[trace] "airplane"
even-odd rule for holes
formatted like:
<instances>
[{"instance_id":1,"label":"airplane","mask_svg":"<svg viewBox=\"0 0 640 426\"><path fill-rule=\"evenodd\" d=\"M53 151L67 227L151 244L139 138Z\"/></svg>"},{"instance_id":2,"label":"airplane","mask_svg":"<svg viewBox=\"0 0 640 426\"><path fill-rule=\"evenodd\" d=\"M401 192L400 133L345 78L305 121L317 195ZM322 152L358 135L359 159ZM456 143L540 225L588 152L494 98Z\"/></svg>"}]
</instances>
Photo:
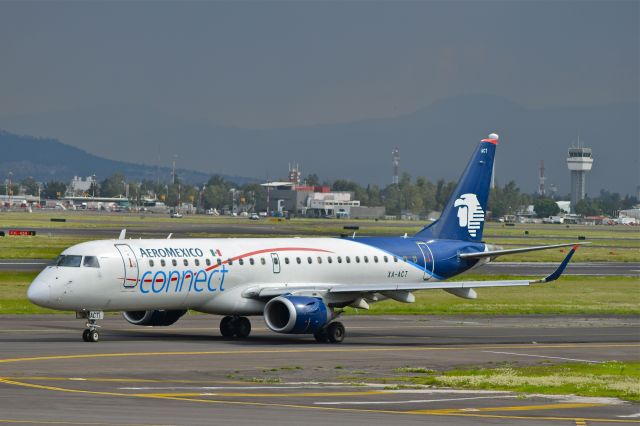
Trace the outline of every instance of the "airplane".
<instances>
[{"instance_id":1,"label":"airplane","mask_svg":"<svg viewBox=\"0 0 640 426\"><path fill-rule=\"evenodd\" d=\"M476 299L475 288L517 286L524 286L557 280L582 242L510 249L503 249L482 241L495 154L499 136L493 132L478 144L439 219L412 236L382 237L357 236L326 238L223 238L155 239L125 239L126 230L122 230L119 239L83 242L64 250L53 265L45 267L28 288L28 300L42 307L75 311L77 319L87 319L82 339L87 342L99 341L98 321L104 318L104 311L121 311L125 321L138 326L168 326L174 324L189 310L224 316L220 323L220 333L226 338L247 338L251 331L251 321L246 317L262 315L268 328L276 333L313 335L320 343L341 343L345 336L345 327L338 319L345 307L369 309L371 303L387 299L410 304L415 301L414 291L441 289L461 298ZM568 246L572 246L564 260L553 273L539 280L449 281L455 276L483 265L499 256Z\"/></svg>"}]
</instances>

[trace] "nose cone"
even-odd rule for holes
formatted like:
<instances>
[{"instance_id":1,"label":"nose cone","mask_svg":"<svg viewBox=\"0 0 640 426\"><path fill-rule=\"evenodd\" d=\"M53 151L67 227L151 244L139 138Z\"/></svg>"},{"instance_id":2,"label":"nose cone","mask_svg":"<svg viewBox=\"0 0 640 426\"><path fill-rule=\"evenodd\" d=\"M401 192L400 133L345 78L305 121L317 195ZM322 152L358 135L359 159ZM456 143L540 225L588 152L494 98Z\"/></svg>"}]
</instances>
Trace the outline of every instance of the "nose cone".
<instances>
[{"instance_id":1,"label":"nose cone","mask_svg":"<svg viewBox=\"0 0 640 426\"><path fill-rule=\"evenodd\" d=\"M50 286L41 279L37 277L28 288L27 295L28 299L33 303L37 305L45 307L48 305L50 298Z\"/></svg>"}]
</instances>

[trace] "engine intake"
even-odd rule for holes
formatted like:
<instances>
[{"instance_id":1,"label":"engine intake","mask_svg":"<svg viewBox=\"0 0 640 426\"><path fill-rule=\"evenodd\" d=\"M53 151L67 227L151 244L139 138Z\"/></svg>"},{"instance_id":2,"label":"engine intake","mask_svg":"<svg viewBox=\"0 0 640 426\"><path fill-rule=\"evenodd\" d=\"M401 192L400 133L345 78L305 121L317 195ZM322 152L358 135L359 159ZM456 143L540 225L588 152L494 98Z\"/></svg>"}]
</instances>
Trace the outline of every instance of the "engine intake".
<instances>
[{"instance_id":1,"label":"engine intake","mask_svg":"<svg viewBox=\"0 0 640 426\"><path fill-rule=\"evenodd\" d=\"M333 314L320 298L313 297L285 295L272 299L265 305L264 312L264 318L267 325L270 330L280 333L301 334L309 334L314 333L320 329L333 319Z\"/></svg>"},{"instance_id":2,"label":"engine intake","mask_svg":"<svg viewBox=\"0 0 640 426\"><path fill-rule=\"evenodd\" d=\"M150 311L126 311L122 313L125 320L132 324L142 326L169 326L173 324L188 311L185 310L154 310Z\"/></svg>"}]
</instances>

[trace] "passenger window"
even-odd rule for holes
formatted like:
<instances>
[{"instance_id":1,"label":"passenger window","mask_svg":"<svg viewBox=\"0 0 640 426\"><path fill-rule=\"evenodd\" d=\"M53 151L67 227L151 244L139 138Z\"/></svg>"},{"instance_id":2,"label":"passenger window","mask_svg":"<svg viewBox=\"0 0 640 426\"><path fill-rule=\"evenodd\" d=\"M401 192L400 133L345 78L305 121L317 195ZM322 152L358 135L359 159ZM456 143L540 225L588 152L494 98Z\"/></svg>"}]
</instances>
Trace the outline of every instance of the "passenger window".
<instances>
[{"instance_id":1,"label":"passenger window","mask_svg":"<svg viewBox=\"0 0 640 426\"><path fill-rule=\"evenodd\" d=\"M172 259L172 264L173 266L177 266L177 261L176 259Z\"/></svg>"},{"instance_id":2,"label":"passenger window","mask_svg":"<svg viewBox=\"0 0 640 426\"><path fill-rule=\"evenodd\" d=\"M359 256L355 256L355 259L356 263L360 263L360 258Z\"/></svg>"},{"instance_id":3,"label":"passenger window","mask_svg":"<svg viewBox=\"0 0 640 426\"><path fill-rule=\"evenodd\" d=\"M196 259L194 260L195 266L199 266L200 264L200 263L199 259Z\"/></svg>"},{"instance_id":4,"label":"passenger window","mask_svg":"<svg viewBox=\"0 0 640 426\"><path fill-rule=\"evenodd\" d=\"M238 261L239 263L239 265L244 265L244 261L241 257Z\"/></svg>"},{"instance_id":5,"label":"passenger window","mask_svg":"<svg viewBox=\"0 0 640 426\"><path fill-rule=\"evenodd\" d=\"M166 265L165 259L161 259L160 262L161 266L163 267L167 266Z\"/></svg>"},{"instance_id":6,"label":"passenger window","mask_svg":"<svg viewBox=\"0 0 640 426\"><path fill-rule=\"evenodd\" d=\"M233 261L230 257L227 261L228 265L231 265L229 266L233 265Z\"/></svg>"},{"instance_id":7,"label":"passenger window","mask_svg":"<svg viewBox=\"0 0 640 426\"><path fill-rule=\"evenodd\" d=\"M217 258L217 264L218 266L222 265L222 260L219 258Z\"/></svg>"},{"instance_id":8,"label":"passenger window","mask_svg":"<svg viewBox=\"0 0 640 426\"><path fill-rule=\"evenodd\" d=\"M312 258L310 257L308 257L308 263L311 264L312 262Z\"/></svg>"},{"instance_id":9,"label":"passenger window","mask_svg":"<svg viewBox=\"0 0 640 426\"><path fill-rule=\"evenodd\" d=\"M407 256L403 256L403 261L407 262L406 261L408 260Z\"/></svg>"},{"instance_id":10,"label":"passenger window","mask_svg":"<svg viewBox=\"0 0 640 426\"><path fill-rule=\"evenodd\" d=\"M329 255L327 258L328 263L332 263L332 259Z\"/></svg>"},{"instance_id":11,"label":"passenger window","mask_svg":"<svg viewBox=\"0 0 640 426\"><path fill-rule=\"evenodd\" d=\"M300 257L296 257L296 262L299 264L301 264L301 259Z\"/></svg>"},{"instance_id":12,"label":"passenger window","mask_svg":"<svg viewBox=\"0 0 640 426\"><path fill-rule=\"evenodd\" d=\"M262 257L260 260L261 260L261 264L264 265L266 264L265 258Z\"/></svg>"},{"instance_id":13,"label":"passenger window","mask_svg":"<svg viewBox=\"0 0 640 426\"><path fill-rule=\"evenodd\" d=\"M369 261L367 256L364 256L363 258L365 263L368 263Z\"/></svg>"},{"instance_id":14,"label":"passenger window","mask_svg":"<svg viewBox=\"0 0 640 426\"><path fill-rule=\"evenodd\" d=\"M289 258L287 257L285 257L285 264L289 264L290 262L289 263Z\"/></svg>"},{"instance_id":15,"label":"passenger window","mask_svg":"<svg viewBox=\"0 0 640 426\"><path fill-rule=\"evenodd\" d=\"M378 263L378 257L376 256L374 256L374 262L377 263Z\"/></svg>"},{"instance_id":16,"label":"passenger window","mask_svg":"<svg viewBox=\"0 0 640 426\"><path fill-rule=\"evenodd\" d=\"M398 262L398 258L395 256L393 256L394 263L395 261L397 263Z\"/></svg>"},{"instance_id":17,"label":"passenger window","mask_svg":"<svg viewBox=\"0 0 640 426\"><path fill-rule=\"evenodd\" d=\"M385 263L388 263L388 256L384 256L383 258Z\"/></svg>"},{"instance_id":18,"label":"passenger window","mask_svg":"<svg viewBox=\"0 0 640 426\"><path fill-rule=\"evenodd\" d=\"M184 266L188 266L189 265L188 260L189 259L183 259L183 262Z\"/></svg>"},{"instance_id":19,"label":"passenger window","mask_svg":"<svg viewBox=\"0 0 640 426\"><path fill-rule=\"evenodd\" d=\"M417 256L413 256L413 262L416 263L417 263Z\"/></svg>"},{"instance_id":20,"label":"passenger window","mask_svg":"<svg viewBox=\"0 0 640 426\"><path fill-rule=\"evenodd\" d=\"M85 256L83 262L83 266L85 267L89 267L100 268L99 263L97 257L93 256Z\"/></svg>"},{"instance_id":21,"label":"passenger window","mask_svg":"<svg viewBox=\"0 0 640 426\"><path fill-rule=\"evenodd\" d=\"M317 258L318 265L319 264L323 263L322 262L322 259L319 255Z\"/></svg>"},{"instance_id":22,"label":"passenger window","mask_svg":"<svg viewBox=\"0 0 640 426\"><path fill-rule=\"evenodd\" d=\"M349 256L347 256L345 257L346 263L350 263L351 261Z\"/></svg>"},{"instance_id":23,"label":"passenger window","mask_svg":"<svg viewBox=\"0 0 640 426\"><path fill-rule=\"evenodd\" d=\"M338 263L342 263L342 258L341 256L337 256L337 261Z\"/></svg>"},{"instance_id":24,"label":"passenger window","mask_svg":"<svg viewBox=\"0 0 640 426\"><path fill-rule=\"evenodd\" d=\"M254 258L250 258L249 261L250 265L254 265L255 261L254 262Z\"/></svg>"},{"instance_id":25,"label":"passenger window","mask_svg":"<svg viewBox=\"0 0 640 426\"><path fill-rule=\"evenodd\" d=\"M154 261L151 259L149 259L149 265L150 267L154 267Z\"/></svg>"},{"instance_id":26,"label":"passenger window","mask_svg":"<svg viewBox=\"0 0 640 426\"><path fill-rule=\"evenodd\" d=\"M272 257L272 262L273 260L274 265L278 265L279 263L279 261L277 257Z\"/></svg>"},{"instance_id":27,"label":"passenger window","mask_svg":"<svg viewBox=\"0 0 640 426\"><path fill-rule=\"evenodd\" d=\"M206 265L209 266L211 265L211 261L208 257L205 261Z\"/></svg>"}]
</instances>

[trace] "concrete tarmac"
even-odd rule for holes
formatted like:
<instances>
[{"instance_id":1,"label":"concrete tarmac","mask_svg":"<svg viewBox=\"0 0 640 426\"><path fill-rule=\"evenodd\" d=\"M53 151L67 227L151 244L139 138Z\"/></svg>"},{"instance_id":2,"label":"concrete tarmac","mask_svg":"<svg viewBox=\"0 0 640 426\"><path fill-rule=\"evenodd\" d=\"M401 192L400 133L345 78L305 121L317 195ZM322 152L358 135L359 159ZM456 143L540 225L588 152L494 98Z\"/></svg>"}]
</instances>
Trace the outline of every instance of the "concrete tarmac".
<instances>
[{"instance_id":1,"label":"concrete tarmac","mask_svg":"<svg viewBox=\"0 0 640 426\"><path fill-rule=\"evenodd\" d=\"M100 343L81 342L82 321L65 315L0 316L0 423L138 425L200 424L321 425L334 424L507 425L564 425L640 423L640 405L612 399L521 395L510 392L401 387L403 376L422 374L407 372L406 367L443 371L454 368L570 362L593 364L613 360L638 360L640 356L640 319L636 317L523 316L486 317L380 316L349 316L342 319L348 332L343 344L318 344L308 336L278 335L267 330L261 318L252 318L253 330L248 340L223 339L217 331L219 316L188 315L169 328L136 327L125 322L120 316L110 315L102 322Z\"/></svg>"}]
</instances>

